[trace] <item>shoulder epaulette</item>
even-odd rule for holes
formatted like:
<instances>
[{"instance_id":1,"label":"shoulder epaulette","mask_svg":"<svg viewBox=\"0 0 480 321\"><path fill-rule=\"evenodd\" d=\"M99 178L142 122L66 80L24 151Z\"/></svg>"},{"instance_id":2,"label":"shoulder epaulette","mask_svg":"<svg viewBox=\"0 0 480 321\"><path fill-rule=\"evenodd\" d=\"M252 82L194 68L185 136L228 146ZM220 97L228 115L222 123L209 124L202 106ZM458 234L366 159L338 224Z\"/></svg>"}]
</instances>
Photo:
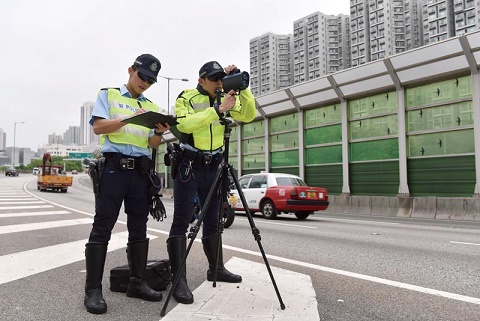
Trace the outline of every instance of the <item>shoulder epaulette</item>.
<instances>
[{"instance_id":1,"label":"shoulder epaulette","mask_svg":"<svg viewBox=\"0 0 480 321\"><path fill-rule=\"evenodd\" d=\"M185 90L184 90L181 92L180 93L177 97L177 99L183 96L183 94L187 91Z\"/></svg>"},{"instance_id":2,"label":"shoulder epaulette","mask_svg":"<svg viewBox=\"0 0 480 321\"><path fill-rule=\"evenodd\" d=\"M179 94L178 98L182 97L183 98L189 100L190 100L194 97L202 94L196 89L186 89Z\"/></svg>"}]
</instances>

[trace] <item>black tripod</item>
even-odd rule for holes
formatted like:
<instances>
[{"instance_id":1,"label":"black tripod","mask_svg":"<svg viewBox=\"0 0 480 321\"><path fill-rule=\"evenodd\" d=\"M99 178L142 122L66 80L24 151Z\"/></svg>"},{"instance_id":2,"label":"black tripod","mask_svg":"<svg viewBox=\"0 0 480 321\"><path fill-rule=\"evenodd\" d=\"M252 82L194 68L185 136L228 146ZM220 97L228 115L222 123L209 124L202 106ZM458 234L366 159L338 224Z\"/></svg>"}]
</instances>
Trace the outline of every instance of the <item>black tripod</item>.
<instances>
[{"instance_id":1,"label":"black tripod","mask_svg":"<svg viewBox=\"0 0 480 321\"><path fill-rule=\"evenodd\" d=\"M210 189L196 224L190 228L188 236L190 240L186 250L186 254L181 266L177 271L181 271L185 266L188 255L195 239L200 229L200 227L212 199L218 194L220 198L219 207L219 215L216 262L215 265L213 287L216 287L217 272L219 256L221 250L221 237L224 227L224 223L223 219L225 210L225 205L227 202L227 194L229 183L228 175L230 174L232 178L237 190L248 219L254 238L258 245L269 274L280 304L281 309L284 310L285 306L282 299L262 245L260 233L253 220L251 213L246 205L247 203L233 168L229 163L229 146L232 120L224 118L220 120L225 127L224 140L223 162L219 165L214 182ZM174 279L163 308L161 312L161 316L165 316L167 307L180 276L178 272ZM222 92L217 90L216 95L216 103L218 107L221 102Z\"/></svg>"}]
</instances>

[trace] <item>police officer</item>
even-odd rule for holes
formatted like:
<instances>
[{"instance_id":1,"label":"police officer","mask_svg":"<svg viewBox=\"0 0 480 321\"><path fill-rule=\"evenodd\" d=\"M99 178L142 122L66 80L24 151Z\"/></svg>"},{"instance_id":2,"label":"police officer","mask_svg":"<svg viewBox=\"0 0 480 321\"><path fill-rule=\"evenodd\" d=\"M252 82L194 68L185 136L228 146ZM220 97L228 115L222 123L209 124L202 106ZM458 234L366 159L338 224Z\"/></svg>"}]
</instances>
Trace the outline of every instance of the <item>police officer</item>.
<instances>
[{"instance_id":1,"label":"police officer","mask_svg":"<svg viewBox=\"0 0 480 321\"><path fill-rule=\"evenodd\" d=\"M228 112L230 117L236 120L247 122L252 121L256 115L255 100L249 89L241 90L238 97L233 89L221 98L221 104L216 104L216 91L222 91L222 78L237 70L236 66L230 65L224 69L215 61L204 63L199 72L198 86L194 89L184 90L177 98L175 108L178 123L177 128L181 134L180 143L181 150L174 182L174 216L167 243L167 248L174 276L180 275L177 285L173 292L173 296L177 302L187 304L193 303L193 295L187 284L186 277L186 267L182 271L178 270L184 260L186 249L186 234L192 215L194 197L198 194L200 204L204 204L210 189L216 177L217 169L222 160L225 126L219 122ZM207 280L213 281L217 250L217 238L222 236L218 231L219 199L215 197L211 201L209 207L204 215L202 237L203 248L209 263L209 268L207 272ZM224 267L222 250L220 251L216 281L238 283L242 281L241 276L232 273Z\"/></svg>"},{"instance_id":2,"label":"police officer","mask_svg":"<svg viewBox=\"0 0 480 321\"><path fill-rule=\"evenodd\" d=\"M116 222L123 202L127 218L128 237L127 250L130 278L126 294L130 297L135 297L150 301L160 301L163 293L152 290L146 283L145 276L149 240L146 236L146 228L148 217L148 189L150 185L148 171L150 152L149 148L155 148L160 144L163 132L170 127L157 122L155 130L122 122L124 118L150 111L158 111L158 107L142 94L156 82L161 65L159 60L150 54L141 54L128 69L128 82L120 88L109 88L100 90L92 112L90 123L95 134L100 135L101 151L105 158L105 164L100 176L99 193L95 197L95 213L93 225L85 251L86 261L85 305L88 312L98 314L106 313L107 306L102 293L102 280L107 249L112 230Z\"/></svg>"}]
</instances>

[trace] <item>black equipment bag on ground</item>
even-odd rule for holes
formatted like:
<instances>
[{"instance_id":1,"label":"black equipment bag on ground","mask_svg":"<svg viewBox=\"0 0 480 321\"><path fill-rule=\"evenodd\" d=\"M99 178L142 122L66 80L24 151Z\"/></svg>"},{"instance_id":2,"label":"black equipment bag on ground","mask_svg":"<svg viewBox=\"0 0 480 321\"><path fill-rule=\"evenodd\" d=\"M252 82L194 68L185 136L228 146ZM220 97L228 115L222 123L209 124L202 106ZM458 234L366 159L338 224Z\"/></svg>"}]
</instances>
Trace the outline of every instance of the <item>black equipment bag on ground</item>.
<instances>
[{"instance_id":1,"label":"black equipment bag on ground","mask_svg":"<svg viewBox=\"0 0 480 321\"><path fill-rule=\"evenodd\" d=\"M146 269L145 278L149 286L156 291L163 291L172 280L172 276L170 267L170 263L168 259L161 260L148 260ZM110 290L116 292L126 292L129 281L130 274L128 265L122 265L114 268L110 270Z\"/></svg>"}]
</instances>

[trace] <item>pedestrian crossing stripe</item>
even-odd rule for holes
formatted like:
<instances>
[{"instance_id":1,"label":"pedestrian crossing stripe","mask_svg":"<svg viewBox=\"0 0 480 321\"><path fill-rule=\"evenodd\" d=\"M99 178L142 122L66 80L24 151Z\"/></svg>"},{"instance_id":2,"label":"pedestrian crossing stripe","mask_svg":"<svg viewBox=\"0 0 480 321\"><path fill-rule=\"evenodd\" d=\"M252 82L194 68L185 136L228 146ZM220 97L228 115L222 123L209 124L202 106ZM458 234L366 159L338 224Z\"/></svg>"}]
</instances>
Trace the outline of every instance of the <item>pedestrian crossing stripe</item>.
<instances>
[{"instance_id":1,"label":"pedestrian crossing stripe","mask_svg":"<svg viewBox=\"0 0 480 321\"><path fill-rule=\"evenodd\" d=\"M4 213L0 214L0 219L3 218L19 217L38 216L54 215L73 214L69 211L63 210L59 210L57 211L48 211L28 212L6 213L7 214Z\"/></svg>"},{"instance_id":2,"label":"pedestrian crossing stripe","mask_svg":"<svg viewBox=\"0 0 480 321\"><path fill-rule=\"evenodd\" d=\"M85 244L89 241L86 239L82 240L66 243L15 253L0 256L0 284L2 284L54 269L62 266L84 260L84 256ZM128 232L113 233L108 245L108 252L125 248L128 241ZM151 240L157 238L156 236L148 235Z\"/></svg>"},{"instance_id":3,"label":"pedestrian crossing stripe","mask_svg":"<svg viewBox=\"0 0 480 321\"><path fill-rule=\"evenodd\" d=\"M0 205L13 205L30 204L45 204L45 202L44 201L32 200L16 200L14 201L0 201Z\"/></svg>"},{"instance_id":4,"label":"pedestrian crossing stripe","mask_svg":"<svg viewBox=\"0 0 480 321\"><path fill-rule=\"evenodd\" d=\"M0 206L0 210L16 210L35 209L48 208L52 208L55 206L51 205L23 205L21 206L17 205L15 206Z\"/></svg>"},{"instance_id":5,"label":"pedestrian crossing stripe","mask_svg":"<svg viewBox=\"0 0 480 321\"><path fill-rule=\"evenodd\" d=\"M82 218L84 219L63 220L51 221L47 222L24 224L8 225L4 226L0 226L0 234L8 234L12 233L29 231L60 227L73 226L84 224L92 224L92 218Z\"/></svg>"}]
</instances>

